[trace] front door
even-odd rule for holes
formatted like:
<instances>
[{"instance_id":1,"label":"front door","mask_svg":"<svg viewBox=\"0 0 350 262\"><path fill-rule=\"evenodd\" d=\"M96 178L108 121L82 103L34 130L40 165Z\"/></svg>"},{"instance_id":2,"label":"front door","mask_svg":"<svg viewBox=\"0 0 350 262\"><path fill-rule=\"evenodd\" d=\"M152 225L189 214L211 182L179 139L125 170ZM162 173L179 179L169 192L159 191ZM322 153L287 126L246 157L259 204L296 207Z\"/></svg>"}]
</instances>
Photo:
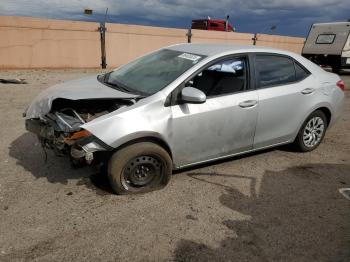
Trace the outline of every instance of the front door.
<instances>
[{"instance_id":1,"label":"front door","mask_svg":"<svg viewBox=\"0 0 350 262\"><path fill-rule=\"evenodd\" d=\"M225 156L252 149L255 130L258 113L258 101L257 92L249 89L249 74L247 57L239 57L229 58L212 64L192 78L187 85L190 85L203 91L207 96L207 101L202 104L177 104L172 106L172 144L174 161L176 167L184 166L209 160L220 158Z\"/></svg>"}]
</instances>

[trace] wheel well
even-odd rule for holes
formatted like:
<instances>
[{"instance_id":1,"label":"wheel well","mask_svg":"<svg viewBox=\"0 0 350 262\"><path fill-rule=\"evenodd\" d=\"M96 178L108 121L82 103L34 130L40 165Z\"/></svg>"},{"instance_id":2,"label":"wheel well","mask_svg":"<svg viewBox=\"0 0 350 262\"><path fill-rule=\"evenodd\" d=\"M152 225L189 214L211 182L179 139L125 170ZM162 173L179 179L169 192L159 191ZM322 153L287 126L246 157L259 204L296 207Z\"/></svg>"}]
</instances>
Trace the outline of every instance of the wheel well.
<instances>
[{"instance_id":1,"label":"wheel well","mask_svg":"<svg viewBox=\"0 0 350 262\"><path fill-rule=\"evenodd\" d=\"M322 108L318 108L317 110L322 111L325 115L327 119L327 126L329 126L331 119L331 114L330 110L326 107L320 107Z\"/></svg>"},{"instance_id":2,"label":"wheel well","mask_svg":"<svg viewBox=\"0 0 350 262\"><path fill-rule=\"evenodd\" d=\"M173 159L171 150L167 143L161 139L156 137L141 137L127 142L123 144L117 148L112 151L114 152L129 145L142 142L151 142L156 144L160 146L168 152L168 153L172 160Z\"/></svg>"}]
</instances>

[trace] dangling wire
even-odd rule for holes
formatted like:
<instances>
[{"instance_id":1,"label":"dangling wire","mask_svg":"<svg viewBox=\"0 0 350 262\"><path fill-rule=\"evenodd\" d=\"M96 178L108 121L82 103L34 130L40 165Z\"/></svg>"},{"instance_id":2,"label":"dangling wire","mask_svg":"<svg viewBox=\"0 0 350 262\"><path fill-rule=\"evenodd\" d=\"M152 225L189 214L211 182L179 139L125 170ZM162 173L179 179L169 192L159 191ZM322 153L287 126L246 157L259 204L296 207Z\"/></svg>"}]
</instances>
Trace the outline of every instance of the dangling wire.
<instances>
[{"instance_id":1,"label":"dangling wire","mask_svg":"<svg viewBox=\"0 0 350 262\"><path fill-rule=\"evenodd\" d=\"M45 143L43 139L40 139L42 149L44 153L44 163L47 164L48 155L47 154Z\"/></svg>"}]
</instances>

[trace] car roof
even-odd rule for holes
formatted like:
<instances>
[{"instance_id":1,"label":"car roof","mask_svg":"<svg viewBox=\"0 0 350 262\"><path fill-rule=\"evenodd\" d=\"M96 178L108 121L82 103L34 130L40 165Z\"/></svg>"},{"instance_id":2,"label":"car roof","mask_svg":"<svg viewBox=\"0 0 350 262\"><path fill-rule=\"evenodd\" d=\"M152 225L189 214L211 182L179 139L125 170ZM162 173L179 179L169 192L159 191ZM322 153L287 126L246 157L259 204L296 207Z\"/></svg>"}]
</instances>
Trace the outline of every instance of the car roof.
<instances>
[{"instance_id":1,"label":"car roof","mask_svg":"<svg viewBox=\"0 0 350 262\"><path fill-rule=\"evenodd\" d=\"M182 52L186 52L201 55L208 56L213 56L229 52L235 53L244 52L267 52L284 54L289 53L284 51L272 48L266 47L259 47L251 45L243 45L225 44L221 44L199 43L191 43L189 44L179 44L167 47L165 48L168 49Z\"/></svg>"},{"instance_id":2,"label":"car roof","mask_svg":"<svg viewBox=\"0 0 350 262\"><path fill-rule=\"evenodd\" d=\"M188 53L206 56L209 58L214 56L226 55L238 53L259 52L275 54L280 54L289 56L295 59L313 73L324 73L325 71L320 67L309 60L295 53L288 51L267 47L248 45L221 44L202 43L188 43L184 44L179 44L167 47L164 49L168 49Z\"/></svg>"}]
</instances>

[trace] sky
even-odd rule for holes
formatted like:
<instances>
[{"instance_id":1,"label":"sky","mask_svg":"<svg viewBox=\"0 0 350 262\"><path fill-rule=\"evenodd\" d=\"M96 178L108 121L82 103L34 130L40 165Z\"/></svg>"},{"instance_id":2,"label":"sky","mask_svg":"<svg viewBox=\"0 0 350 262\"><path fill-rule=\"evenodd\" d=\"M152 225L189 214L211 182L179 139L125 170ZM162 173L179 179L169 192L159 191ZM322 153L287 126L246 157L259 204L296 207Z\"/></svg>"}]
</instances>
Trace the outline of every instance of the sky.
<instances>
[{"instance_id":1,"label":"sky","mask_svg":"<svg viewBox=\"0 0 350 262\"><path fill-rule=\"evenodd\" d=\"M229 14L230 22L238 32L265 33L294 36L306 36L312 23L320 22L347 21L350 17L350 0L250 0L146 0L30 0L0 0L0 15L28 16L46 18L91 21L103 21L106 8L108 8L107 22L148 25L165 27L190 28L191 20L209 17L223 19ZM93 15L87 15L83 13L86 8L93 10ZM276 26L274 32L270 30L272 26Z\"/></svg>"}]
</instances>

